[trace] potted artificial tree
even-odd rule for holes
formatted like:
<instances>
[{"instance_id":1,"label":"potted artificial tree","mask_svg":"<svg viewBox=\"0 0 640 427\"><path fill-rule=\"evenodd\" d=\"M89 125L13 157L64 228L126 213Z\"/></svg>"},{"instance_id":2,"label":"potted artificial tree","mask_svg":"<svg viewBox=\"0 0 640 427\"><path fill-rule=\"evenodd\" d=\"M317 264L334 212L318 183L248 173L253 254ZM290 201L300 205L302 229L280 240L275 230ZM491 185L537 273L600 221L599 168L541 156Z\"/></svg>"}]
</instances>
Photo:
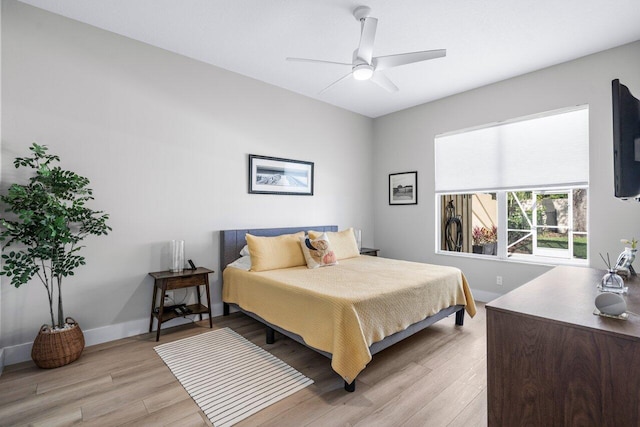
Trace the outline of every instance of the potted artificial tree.
<instances>
[{"instance_id":1,"label":"potted artificial tree","mask_svg":"<svg viewBox=\"0 0 640 427\"><path fill-rule=\"evenodd\" d=\"M59 156L47 154L47 147L35 143L29 148L32 156L14 159L14 166L32 169L35 174L29 178L28 185L11 184L6 195L0 196L8 216L0 218L0 239L3 243L3 268L0 274L11 278L11 284L18 288L36 276L47 291L51 325L43 325L35 339L31 354L36 365L42 368L54 368L70 363L79 357L84 347L84 337L78 324L71 317L65 317L63 309L62 286L63 278L74 275L74 270L85 263L84 257L79 254L81 241L89 235L106 235L111 229L106 223L108 216L101 211L94 211L84 205L93 198L88 179L54 165L59 161Z\"/></svg>"}]
</instances>

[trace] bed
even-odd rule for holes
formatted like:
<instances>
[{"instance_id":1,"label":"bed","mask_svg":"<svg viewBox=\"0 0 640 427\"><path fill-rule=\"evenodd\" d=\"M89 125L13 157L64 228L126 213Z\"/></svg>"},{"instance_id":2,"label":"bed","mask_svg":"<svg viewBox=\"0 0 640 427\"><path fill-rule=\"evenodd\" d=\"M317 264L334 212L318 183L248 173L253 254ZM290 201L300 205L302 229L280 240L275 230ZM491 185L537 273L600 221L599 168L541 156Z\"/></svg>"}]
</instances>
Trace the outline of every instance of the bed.
<instances>
[{"instance_id":1,"label":"bed","mask_svg":"<svg viewBox=\"0 0 640 427\"><path fill-rule=\"evenodd\" d=\"M246 243L246 233L256 236L282 236L302 231L337 232L337 225L268 229L221 230L221 266L223 270L223 292L224 314L228 315L232 306L267 326L267 343L274 343L274 331L281 333L331 359L332 368L344 379L346 391L354 391L358 373L362 371L373 355L448 316L455 314L455 324L463 326L465 309L472 317L475 313L475 304L464 275L456 268L365 256L342 259L334 266L310 269L305 265L259 272L247 271L227 266L237 260Z\"/></svg>"}]
</instances>

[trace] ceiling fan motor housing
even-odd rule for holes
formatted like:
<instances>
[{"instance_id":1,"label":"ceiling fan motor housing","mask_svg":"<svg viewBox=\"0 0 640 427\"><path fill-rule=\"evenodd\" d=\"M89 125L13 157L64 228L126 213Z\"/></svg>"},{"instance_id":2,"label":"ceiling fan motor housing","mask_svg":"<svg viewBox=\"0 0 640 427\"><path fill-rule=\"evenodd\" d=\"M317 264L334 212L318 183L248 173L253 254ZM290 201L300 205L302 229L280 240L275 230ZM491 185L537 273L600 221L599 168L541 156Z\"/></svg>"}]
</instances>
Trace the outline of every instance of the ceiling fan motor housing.
<instances>
[{"instance_id":1,"label":"ceiling fan motor housing","mask_svg":"<svg viewBox=\"0 0 640 427\"><path fill-rule=\"evenodd\" d=\"M352 73L353 77L357 80L366 80L370 79L373 75L374 71L374 67L372 65L365 63L355 65L352 69Z\"/></svg>"},{"instance_id":2,"label":"ceiling fan motor housing","mask_svg":"<svg viewBox=\"0 0 640 427\"><path fill-rule=\"evenodd\" d=\"M371 8L367 6L360 6L356 8L355 8L353 12L354 17L359 21L366 18L370 16L371 10Z\"/></svg>"}]
</instances>

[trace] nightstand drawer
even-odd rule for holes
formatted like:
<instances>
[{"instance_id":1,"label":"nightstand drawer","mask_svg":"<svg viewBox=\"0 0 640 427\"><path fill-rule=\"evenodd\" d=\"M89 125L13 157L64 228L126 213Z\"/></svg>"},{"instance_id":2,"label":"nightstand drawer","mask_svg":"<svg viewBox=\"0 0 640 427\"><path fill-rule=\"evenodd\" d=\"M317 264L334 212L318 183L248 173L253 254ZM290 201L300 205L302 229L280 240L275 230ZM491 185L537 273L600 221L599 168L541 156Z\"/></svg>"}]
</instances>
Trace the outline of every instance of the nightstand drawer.
<instances>
[{"instance_id":1,"label":"nightstand drawer","mask_svg":"<svg viewBox=\"0 0 640 427\"><path fill-rule=\"evenodd\" d=\"M167 280L166 287L167 290L177 289L187 287L202 285L206 284L204 275L200 274L200 275L181 277L169 278L165 280Z\"/></svg>"}]
</instances>

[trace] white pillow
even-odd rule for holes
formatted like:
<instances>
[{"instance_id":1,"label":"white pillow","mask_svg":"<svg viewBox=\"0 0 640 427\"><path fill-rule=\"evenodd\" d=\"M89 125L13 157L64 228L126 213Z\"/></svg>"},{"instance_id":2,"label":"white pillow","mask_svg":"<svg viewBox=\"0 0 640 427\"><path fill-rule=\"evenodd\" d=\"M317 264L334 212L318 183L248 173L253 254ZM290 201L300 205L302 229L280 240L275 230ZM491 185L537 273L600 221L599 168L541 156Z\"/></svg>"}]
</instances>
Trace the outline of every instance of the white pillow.
<instances>
[{"instance_id":1,"label":"white pillow","mask_svg":"<svg viewBox=\"0 0 640 427\"><path fill-rule=\"evenodd\" d=\"M228 267L235 268L240 270L249 271L251 268L251 260L250 256L242 256L242 257L231 263L226 266Z\"/></svg>"},{"instance_id":2,"label":"white pillow","mask_svg":"<svg viewBox=\"0 0 640 427\"><path fill-rule=\"evenodd\" d=\"M244 246L239 253L241 257L248 256L250 255L248 247L248 245L244 245Z\"/></svg>"}]
</instances>

